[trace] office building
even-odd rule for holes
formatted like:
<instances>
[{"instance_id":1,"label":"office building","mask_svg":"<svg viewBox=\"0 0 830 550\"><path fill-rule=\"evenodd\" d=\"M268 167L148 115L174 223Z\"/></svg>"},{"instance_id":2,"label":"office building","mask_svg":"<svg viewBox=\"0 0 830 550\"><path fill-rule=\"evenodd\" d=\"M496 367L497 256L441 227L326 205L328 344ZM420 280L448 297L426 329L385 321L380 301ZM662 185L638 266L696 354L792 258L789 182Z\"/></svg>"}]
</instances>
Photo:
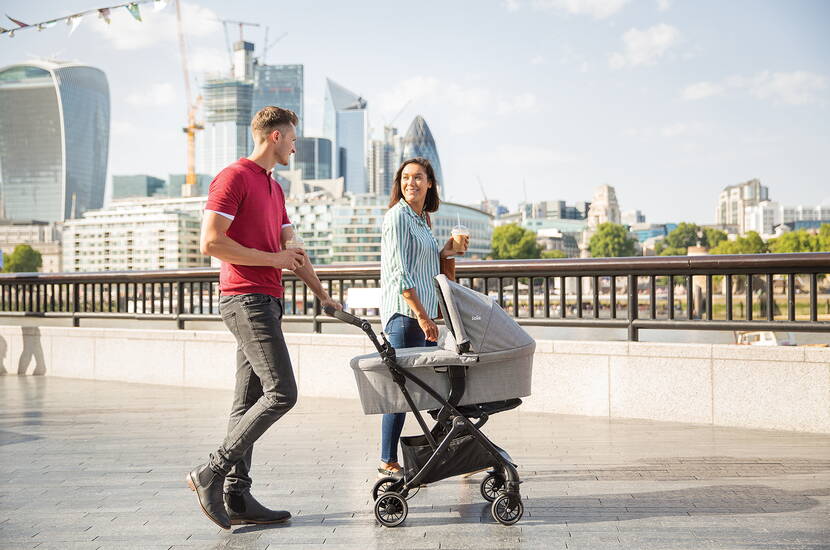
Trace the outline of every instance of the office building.
<instances>
[{"instance_id":1,"label":"office building","mask_svg":"<svg viewBox=\"0 0 830 550\"><path fill-rule=\"evenodd\" d=\"M174 269L193 267L205 267L211 264L209 257L201 254L199 241L202 216L206 202L206 197L161 199L149 198L116 200L106 209L86 212L83 218L67 221L63 228L63 267L65 271L74 272Z\"/></svg>"},{"instance_id":2,"label":"office building","mask_svg":"<svg viewBox=\"0 0 830 550\"><path fill-rule=\"evenodd\" d=\"M110 117L110 102L107 78L101 70L81 64L47 61L36 61L0 68L0 193L1 217L9 219L36 220L54 222L79 216L88 209L101 208L104 199L108 154Z\"/></svg>"},{"instance_id":3,"label":"office building","mask_svg":"<svg viewBox=\"0 0 830 550\"><path fill-rule=\"evenodd\" d=\"M746 207L756 206L761 202L769 200L769 191L767 187L762 185L758 179L753 179L743 183L726 187L721 191L716 212L716 223L722 226L734 226L739 234L744 234L747 230Z\"/></svg>"},{"instance_id":4,"label":"office building","mask_svg":"<svg viewBox=\"0 0 830 550\"><path fill-rule=\"evenodd\" d=\"M197 172L213 177L223 168L242 157L248 156L253 148L250 127L254 86L253 79L253 43L239 41L234 46L234 62L233 77L209 78L203 86L205 120L204 129L199 135L197 151Z\"/></svg>"},{"instance_id":5,"label":"office building","mask_svg":"<svg viewBox=\"0 0 830 550\"><path fill-rule=\"evenodd\" d=\"M159 194L165 194L167 193L165 180L144 174L140 175L112 175L112 199L118 199L132 197L150 197Z\"/></svg>"},{"instance_id":6,"label":"office building","mask_svg":"<svg viewBox=\"0 0 830 550\"><path fill-rule=\"evenodd\" d=\"M62 272L61 239L62 222L25 221L21 220L0 220L0 254L11 254L18 245L28 245L41 254L42 260L42 265L39 271L46 273Z\"/></svg>"},{"instance_id":7,"label":"office building","mask_svg":"<svg viewBox=\"0 0 830 550\"><path fill-rule=\"evenodd\" d=\"M415 157L423 157L430 161L434 171L436 179L439 185L439 195L443 198L446 194L445 190L447 185L443 177L439 155L433 136L426 122L422 116L418 115L410 125L408 130L402 141L402 156L401 161Z\"/></svg>"},{"instance_id":8,"label":"office building","mask_svg":"<svg viewBox=\"0 0 830 550\"><path fill-rule=\"evenodd\" d=\"M803 205L791 206L786 206L774 201L762 201L755 205L745 207L744 216L744 232L754 231L766 237L774 236L776 226L792 223L794 228L798 222L816 222L812 224L799 224L798 227L811 227L822 222L830 222L830 205L822 206L807 206Z\"/></svg>"},{"instance_id":9,"label":"office building","mask_svg":"<svg viewBox=\"0 0 830 550\"><path fill-rule=\"evenodd\" d=\"M332 179L332 174L333 163L332 154L332 144L331 140L325 138L311 137L302 137L297 140L295 147L296 151L292 158L293 169L300 171L303 179L309 180ZM285 171L287 168L283 167L281 171Z\"/></svg>"},{"instance_id":10,"label":"office building","mask_svg":"<svg viewBox=\"0 0 830 550\"><path fill-rule=\"evenodd\" d=\"M643 224L646 222L646 218L640 210L631 210L631 211L622 212L621 219L622 224L632 226L638 224Z\"/></svg>"},{"instance_id":11,"label":"office building","mask_svg":"<svg viewBox=\"0 0 830 550\"><path fill-rule=\"evenodd\" d=\"M537 231L537 244L539 244L543 251L552 251L557 250L563 252L567 258L579 257L578 233L571 233L563 232L556 228L544 228Z\"/></svg>"},{"instance_id":12,"label":"office building","mask_svg":"<svg viewBox=\"0 0 830 550\"><path fill-rule=\"evenodd\" d=\"M395 175L400 163L402 138L398 134L397 127L384 126L384 136L382 140L373 140L371 143L369 165L369 193L386 197L390 195Z\"/></svg>"},{"instance_id":13,"label":"office building","mask_svg":"<svg viewBox=\"0 0 830 550\"><path fill-rule=\"evenodd\" d=\"M251 111L251 116L266 106L276 106L294 111L298 118L297 133L298 137L303 136L304 116L304 68L303 64L273 65L255 64L253 72L254 78L253 99Z\"/></svg>"},{"instance_id":14,"label":"office building","mask_svg":"<svg viewBox=\"0 0 830 550\"><path fill-rule=\"evenodd\" d=\"M185 186L186 174L170 174L168 177L168 183L163 193L158 193L154 196L161 197L165 197L173 199L184 197L182 188ZM207 196L210 184L215 176L200 173L196 175L196 189L192 196Z\"/></svg>"},{"instance_id":15,"label":"office building","mask_svg":"<svg viewBox=\"0 0 830 550\"><path fill-rule=\"evenodd\" d=\"M323 129L324 136L332 142L332 177L344 177L347 192L359 194L368 192L368 124L367 101L363 98L327 78L325 95Z\"/></svg>"},{"instance_id":16,"label":"office building","mask_svg":"<svg viewBox=\"0 0 830 550\"><path fill-rule=\"evenodd\" d=\"M587 202L576 203L574 206L567 205L565 201L559 200L548 200L529 203L519 203L519 211L523 213L526 218L547 219L566 219L581 220L586 218L591 203Z\"/></svg>"}]
</instances>

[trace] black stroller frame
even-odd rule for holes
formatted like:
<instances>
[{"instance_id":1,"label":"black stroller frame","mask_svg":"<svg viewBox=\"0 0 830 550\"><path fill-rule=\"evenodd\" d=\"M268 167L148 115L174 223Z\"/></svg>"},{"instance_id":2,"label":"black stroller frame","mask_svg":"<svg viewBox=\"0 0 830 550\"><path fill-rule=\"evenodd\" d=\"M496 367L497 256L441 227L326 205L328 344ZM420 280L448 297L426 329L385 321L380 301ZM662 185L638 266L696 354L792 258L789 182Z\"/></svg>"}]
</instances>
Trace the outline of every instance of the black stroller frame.
<instances>
[{"instance_id":1,"label":"black stroller frame","mask_svg":"<svg viewBox=\"0 0 830 550\"><path fill-rule=\"evenodd\" d=\"M521 482L516 467L505 452L492 443L480 430L491 414L515 408L522 403L520 399L469 406L458 406L464 392L467 366L445 366L450 385L449 395L445 398L415 375L400 367L396 361L395 349L381 332L382 344L378 339L369 322L346 312L327 307L326 313L361 329L371 340L399 388L418 423L431 453L421 468L409 468L405 452L404 460L406 472L415 474L401 478L387 477L378 480L373 489L375 518L384 526L393 527L402 524L408 513L407 499L412 498L423 484L453 476L482 470L440 472L439 467L447 463L452 443L469 434L493 460L489 464L492 468L481 484L481 494L491 505L491 513L494 519L504 525L511 525L522 519L523 509L519 488ZM407 381L417 385L441 405L439 410L430 412L437 422L430 430L406 387ZM439 289L441 308L447 312ZM469 417L478 418L474 423Z\"/></svg>"}]
</instances>

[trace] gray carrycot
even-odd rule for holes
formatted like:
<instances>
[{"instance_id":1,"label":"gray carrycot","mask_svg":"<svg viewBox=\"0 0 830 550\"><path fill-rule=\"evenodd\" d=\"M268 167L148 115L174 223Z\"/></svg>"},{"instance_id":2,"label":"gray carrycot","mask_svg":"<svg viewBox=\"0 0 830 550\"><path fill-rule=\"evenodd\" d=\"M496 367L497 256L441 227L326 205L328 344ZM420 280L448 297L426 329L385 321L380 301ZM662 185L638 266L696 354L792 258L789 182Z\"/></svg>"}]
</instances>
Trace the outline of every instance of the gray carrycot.
<instances>
[{"instance_id":1,"label":"gray carrycot","mask_svg":"<svg viewBox=\"0 0 830 550\"><path fill-rule=\"evenodd\" d=\"M467 367L465 391L458 405L468 405L513 399L530 395L533 357L536 342L490 297L448 280L443 274L434 277L441 309L448 331L437 347L405 348L396 350L396 362L401 367L409 370L445 398L449 393L450 383L446 367L460 364ZM400 389L378 353L354 357L351 361L364 413L371 414L406 412L410 409ZM441 404L413 383L406 386L418 410L438 409Z\"/></svg>"}]
</instances>

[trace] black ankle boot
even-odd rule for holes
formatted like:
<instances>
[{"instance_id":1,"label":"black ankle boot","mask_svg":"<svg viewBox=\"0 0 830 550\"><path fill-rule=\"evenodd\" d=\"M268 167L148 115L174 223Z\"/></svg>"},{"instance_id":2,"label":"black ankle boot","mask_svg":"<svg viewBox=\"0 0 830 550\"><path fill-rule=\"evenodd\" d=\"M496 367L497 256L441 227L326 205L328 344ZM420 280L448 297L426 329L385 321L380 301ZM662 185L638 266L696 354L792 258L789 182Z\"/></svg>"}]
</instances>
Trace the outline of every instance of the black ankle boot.
<instances>
[{"instance_id":1,"label":"black ankle boot","mask_svg":"<svg viewBox=\"0 0 830 550\"><path fill-rule=\"evenodd\" d=\"M224 529L230 529L231 523L224 505L222 496L225 477L215 472L205 463L189 473L187 479L188 486L195 492L201 509L209 519Z\"/></svg>"},{"instance_id":2,"label":"black ankle boot","mask_svg":"<svg viewBox=\"0 0 830 550\"><path fill-rule=\"evenodd\" d=\"M250 493L250 491L245 491L241 493L225 493L224 498L225 506L232 525L247 524L272 524L285 522L291 518L291 514L287 511L271 510L265 507L256 500Z\"/></svg>"}]
</instances>

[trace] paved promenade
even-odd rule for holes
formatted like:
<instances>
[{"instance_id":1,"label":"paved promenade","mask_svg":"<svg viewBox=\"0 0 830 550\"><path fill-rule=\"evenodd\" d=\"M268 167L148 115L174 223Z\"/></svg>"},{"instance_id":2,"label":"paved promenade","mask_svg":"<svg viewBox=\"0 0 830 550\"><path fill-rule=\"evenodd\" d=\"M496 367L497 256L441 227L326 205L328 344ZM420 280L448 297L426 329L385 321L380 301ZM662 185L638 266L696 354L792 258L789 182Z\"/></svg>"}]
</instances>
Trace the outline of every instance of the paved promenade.
<instances>
[{"instance_id":1,"label":"paved promenade","mask_svg":"<svg viewBox=\"0 0 830 550\"><path fill-rule=\"evenodd\" d=\"M644 421L549 415L511 411L492 418L485 431L519 463L526 516L514 527L495 525L479 492L481 474L469 479L455 478L428 486L410 501L410 515L401 527L389 529L376 526L370 503L379 434L379 416L365 417L357 401L305 399L258 443L254 457L255 495L264 503L289 509L296 516L288 526L240 526L227 533L204 518L183 479L188 471L203 460L221 439L231 392L53 378L3 376L0 385L0 548L74 549L277 548L423 549L601 548L830 548L830 437ZM418 426L410 417L405 433Z\"/></svg>"}]
</instances>

